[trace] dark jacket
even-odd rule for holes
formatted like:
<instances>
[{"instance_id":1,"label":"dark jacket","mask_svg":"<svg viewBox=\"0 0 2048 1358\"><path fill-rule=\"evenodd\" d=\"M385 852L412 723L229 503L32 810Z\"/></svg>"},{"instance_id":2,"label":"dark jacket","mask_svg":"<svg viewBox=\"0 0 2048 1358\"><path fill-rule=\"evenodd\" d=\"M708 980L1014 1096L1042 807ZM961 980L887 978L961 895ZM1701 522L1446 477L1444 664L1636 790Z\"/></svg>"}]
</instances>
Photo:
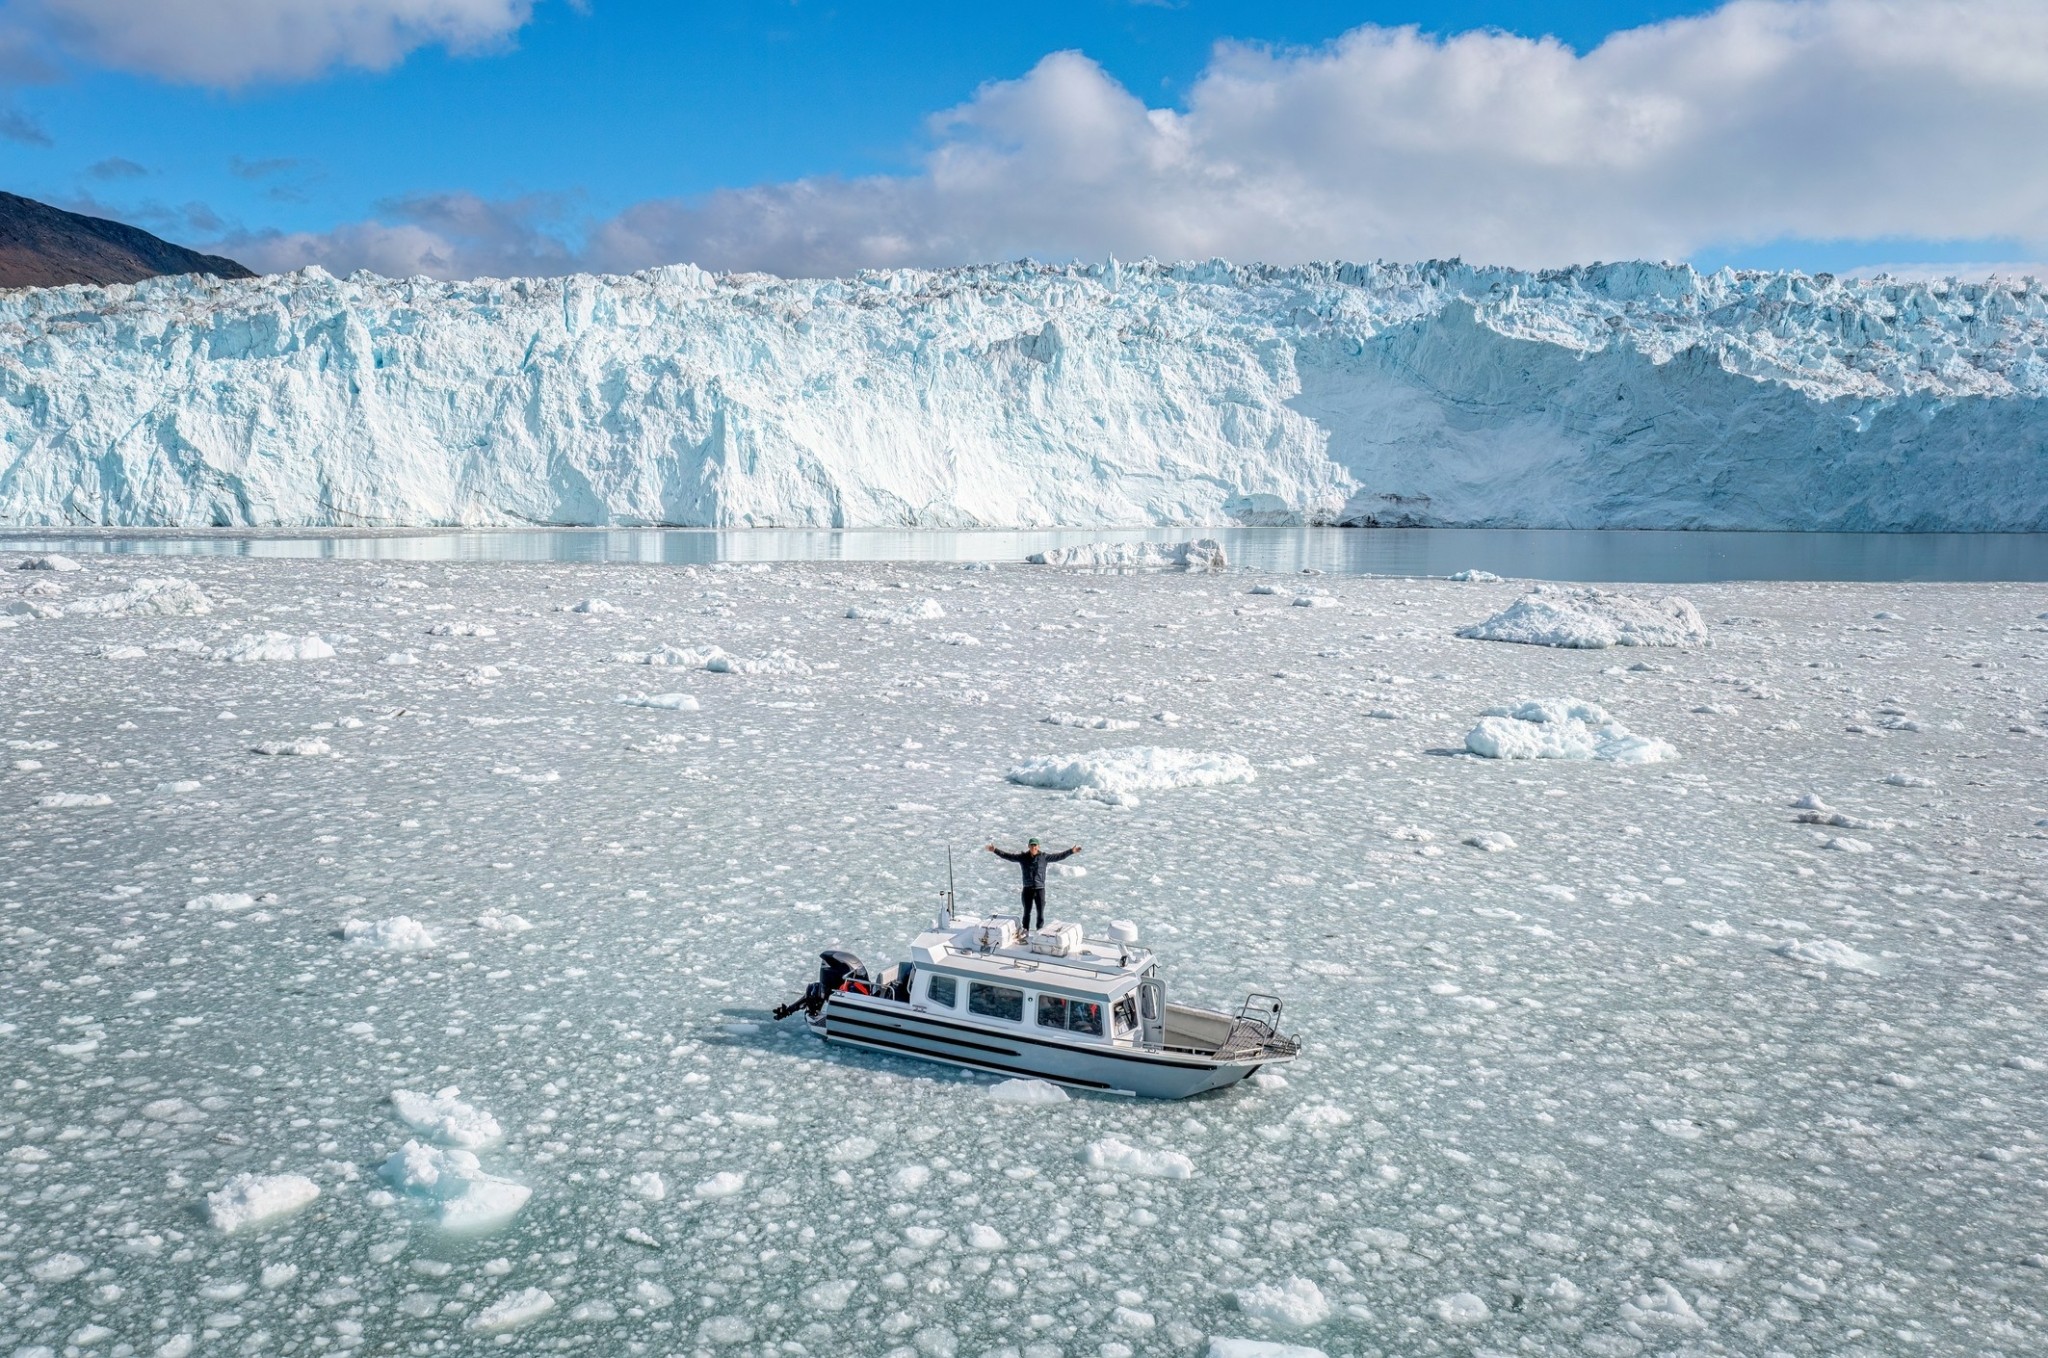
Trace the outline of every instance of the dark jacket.
<instances>
[{"instance_id":1,"label":"dark jacket","mask_svg":"<svg viewBox=\"0 0 2048 1358\"><path fill-rule=\"evenodd\" d=\"M1046 866L1072 856L1072 849L1055 853L1040 852L1034 855L1027 851L1020 853L1010 853L997 849L999 857L1019 864L1022 870L1023 886L1028 889L1043 888L1046 876Z\"/></svg>"}]
</instances>

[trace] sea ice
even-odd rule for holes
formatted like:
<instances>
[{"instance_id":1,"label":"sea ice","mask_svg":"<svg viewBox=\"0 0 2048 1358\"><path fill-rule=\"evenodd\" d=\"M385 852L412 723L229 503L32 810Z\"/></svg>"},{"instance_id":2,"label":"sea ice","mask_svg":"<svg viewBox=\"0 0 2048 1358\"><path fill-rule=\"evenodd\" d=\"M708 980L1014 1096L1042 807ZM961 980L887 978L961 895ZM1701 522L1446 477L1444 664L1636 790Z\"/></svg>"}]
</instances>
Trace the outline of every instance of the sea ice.
<instances>
[{"instance_id":1,"label":"sea ice","mask_svg":"<svg viewBox=\"0 0 2048 1358\"><path fill-rule=\"evenodd\" d=\"M1088 1143L1083 1154L1084 1161L1093 1168L1109 1169L1148 1178L1179 1179L1192 1178L1194 1165L1190 1157L1177 1152L1133 1146L1116 1137L1108 1137Z\"/></svg>"},{"instance_id":2,"label":"sea ice","mask_svg":"<svg viewBox=\"0 0 2048 1358\"><path fill-rule=\"evenodd\" d=\"M1589 588L1540 586L1486 621L1461 629L1458 637L1578 649L1598 649L1616 646L1690 646L1706 639L1705 626L1694 604L1681 597L1646 598Z\"/></svg>"},{"instance_id":3,"label":"sea ice","mask_svg":"<svg viewBox=\"0 0 2048 1358\"><path fill-rule=\"evenodd\" d=\"M701 709L698 699L691 695L682 693L666 693L653 695L621 696L616 700L620 705L662 710L695 712Z\"/></svg>"},{"instance_id":4,"label":"sea ice","mask_svg":"<svg viewBox=\"0 0 2048 1358\"><path fill-rule=\"evenodd\" d=\"M502 1127L491 1114L460 1099L458 1087L450 1086L428 1095L402 1089L392 1091L390 1099L400 1118L414 1130L441 1144L475 1151L494 1145L502 1136Z\"/></svg>"},{"instance_id":5,"label":"sea ice","mask_svg":"<svg viewBox=\"0 0 2048 1358\"><path fill-rule=\"evenodd\" d=\"M1157 569L1176 567L1192 570L1217 570L1227 567L1227 555L1221 544L1212 539L1197 539L1177 543L1141 542L1099 542L1063 548L1054 548L1027 556L1026 563L1060 567Z\"/></svg>"},{"instance_id":6,"label":"sea ice","mask_svg":"<svg viewBox=\"0 0 2048 1358\"><path fill-rule=\"evenodd\" d=\"M333 658L336 654L332 646L323 638L317 635L296 636L276 631L267 631L260 634L246 635L231 645L214 649L211 657L216 660L241 663L303 661Z\"/></svg>"},{"instance_id":7,"label":"sea ice","mask_svg":"<svg viewBox=\"0 0 2048 1358\"><path fill-rule=\"evenodd\" d=\"M200 616L212 613L212 605L201 588L190 580L179 578L139 578L126 590L104 595L81 598L63 606L65 616L99 616L122 617L149 616Z\"/></svg>"},{"instance_id":8,"label":"sea ice","mask_svg":"<svg viewBox=\"0 0 2048 1358\"><path fill-rule=\"evenodd\" d=\"M103 793L57 793L43 795L37 798L36 806L45 809L90 809L112 805L114 800L111 795Z\"/></svg>"},{"instance_id":9,"label":"sea ice","mask_svg":"<svg viewBox=\"0 0 2048 1358\"><path fill-rule=\"evenodd\" d=\"M557 1302L545 1289L530 1287L500 1297L486 1305L467 1320L465 1327L473 1331L489 1334L502 1334L528 1325L555 1309Z\"/></svg>"},{"instance_id":10,"label":"sea ice","mask_svg":"<svg viewBox=\"0 0 2048 1358\"><path fill-rule=\"evenodd\" d=\"M1675 759L1678 751L1666 741L1633 734L1600 706L1571 699L1528 700L1514 706L1489 709L1465 740L1468 750L1485 758L1509 760L1532 759L1592 760L1625 764L1648 764Z\"/></svg>"},{"instance_id":11,"label":"sea ice","mask_svg":"<svg viewBox=\"0 0 2048 1358\"><path fill-rule=\"evenodd\" d=\"M425 926L410 917L401 915L374 921L350 918L341 925L340 934L346 941L367 948L396 952L409 952L427 950L436 946L436 941Z\"/></svg>"},{"instance_id":12,"label":"sea ice","mask_svg":"<svg viewBox=\"0 0 2048 1358\"><path fill-rule=\"evenodd\" d=\"M440 1226L458 1234L483 1233L502 1226L514 1218L531 1196L531 1190L520 1183L484 1172L476 1155L460 1148L441 1148L410 1139L386 1158L378 1173L383 1180L404 1195L433 1205Z\"/></svg>"},{"instance_id":13,"label":"sea ice","mask_svg":"<svg viewBox=\"0 0 2048 1358\"><path fill-rule=\"evenodd\" d=\"M293 739L260 741L251 747L252 753L268 756L290 756L309 757L331 755L333 750L324 738L314 737L303 737Z\"/></svg>"},{"instance_id":14,"label":"sea ice","mask_svg":"<svg viewBox=\"0 0 2048 1358\"><path fill-rule=\"evenodd\" d=\"M311 1179L299 1174L260 1174L243 1172L230 1177L222 1187L206 1196L208 1222L217 1230L229 1234L261 1226L300 1210L320 1196L320 1189Z\"/></svg>"},{"instance_id":15,"label":"sea ice","mask_svg":"<svg viewBox=\"0 0 2048 1358\"><path fill-rule=\"evenodd\" d=\"M1069 1095L1059 1086L1044 1080L1033 1078L1013 1078L1000 1081L988 1088L987 1095L992 1101L1017 1106L1038 1107L1069 1103Z\"/></svg>"},{"instance_id":16,"label":"sea ice","mask_svg":"<svg viewBox=\"0 0 2048 1358\"><path fill-rule=\"evenodd\" d=\"M1501 582L1503 577L1490 571L1467 568L1452 574L1447 578L1454 582L1471 583L1494 583Z\"/></svg>"},{"instance_id":17,"label":"sea ice","mask_svg":"<svg viewBox=\"0 0 2048 1358\"><path fill-rule=\"evenodd\" d=\"M46 554L26 558L19 563L18 569L54 572L76 572L83 569L82 564L72 558L59 554Z\"/></svg>"},{"instance_id":18,"label":"sea ice","mask_svg":"<svg viewBox=\"0 0 2048 1358\"><path fill-rule=\"evenodd\" d=\"M1118 750L1108 749L1061 757L1042 757L1011 768L1005 777L1014 784L1073 792L1077 796L1122 805L1137 805L1135 793L1253 782L1257 776L1250 761L1234 753L1211 753L1167 747L1142 746Z\"/></svg>"},{"instance_id":19,"label":"sea ice","mask_svg":"<svg viewBox=\"0 0 2048 1358\"><path fill-rule=\"evenodd\" d=\"M1205 1358L1328 1358L1323 1350L1308 1346L1258 1339L1211 1336Z\"/></svg>"},{"instance_id":20,"label":"sea ice","mask_svg":"<svg viewBox=\"0 0 2048 1358\"><path fill-rule=\"evenodd\" d=\"M1332 1308L1316 1284L1308 1279L1293 1276L1283 1284L1262 1283L1235 1293L1239 1311L1285 1329L1302 1329L1318 1325L1330 1317Z\"/></svg>"}]
</instances>

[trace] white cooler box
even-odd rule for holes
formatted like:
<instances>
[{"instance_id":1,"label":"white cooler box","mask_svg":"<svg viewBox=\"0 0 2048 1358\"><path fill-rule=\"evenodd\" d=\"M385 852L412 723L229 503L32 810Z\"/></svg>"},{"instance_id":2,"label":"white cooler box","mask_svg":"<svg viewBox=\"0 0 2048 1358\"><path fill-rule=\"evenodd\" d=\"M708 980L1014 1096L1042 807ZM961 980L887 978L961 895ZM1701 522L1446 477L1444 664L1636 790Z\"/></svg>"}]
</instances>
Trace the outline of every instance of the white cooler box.
<instances>
[{"instance_id":1,"label":"white cooler box","mask_svg":"<svg viewBox=\"0 0 2048 1358\"><path fill-rule=\"evenodd\" d=\"M1080 949L1083 938L1080 926L1051 920L1045 927L1031 934L1029 942L1030 952L1061 957L1069 956Z\"/></svg>"}]
</instances>

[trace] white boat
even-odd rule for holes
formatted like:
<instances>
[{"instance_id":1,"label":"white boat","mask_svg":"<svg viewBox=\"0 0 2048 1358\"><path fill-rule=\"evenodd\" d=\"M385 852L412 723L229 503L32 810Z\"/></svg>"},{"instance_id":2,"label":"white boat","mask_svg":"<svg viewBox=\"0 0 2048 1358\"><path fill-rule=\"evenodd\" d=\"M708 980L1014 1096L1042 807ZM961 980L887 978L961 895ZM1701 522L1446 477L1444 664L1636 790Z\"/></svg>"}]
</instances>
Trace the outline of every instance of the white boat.
<instances>
[{"instance_id":1,"label":"white boat","mask_svg":"<svg viewBox=\"0 0 2048 1358\"><path fill-rule=\"evenodd\" d=\"M1232 1085L1266 1066L1291 1061L1300 1043L1278 1031L1281 1003L1276 997L1254 993L1233 1014L1170 1001L1152 952L1138 946L1136 927L1119 920L1106 938L1085 937L1080 926L1054 921L1026 935L1015 916L956 916L949 899L936 921L912 942L910 959L871 975L853 954L836 950L822 953L819 977L799 1000L775 1010L777 1020L801 1011L811 1032L824 1040L1011 1077L1031 1077L1078 1089L1165 1099L1183 1098Z\"/></svg>"}]
</instances>

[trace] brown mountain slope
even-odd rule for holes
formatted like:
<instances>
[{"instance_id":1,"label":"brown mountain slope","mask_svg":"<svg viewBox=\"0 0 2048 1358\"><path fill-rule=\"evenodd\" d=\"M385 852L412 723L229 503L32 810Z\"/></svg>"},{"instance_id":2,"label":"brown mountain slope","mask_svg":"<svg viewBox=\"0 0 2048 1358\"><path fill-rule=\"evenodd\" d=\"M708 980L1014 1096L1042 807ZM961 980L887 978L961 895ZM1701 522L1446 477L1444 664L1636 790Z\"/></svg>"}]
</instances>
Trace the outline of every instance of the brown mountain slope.
<instances>
[{"instance_id":1,"label":"brown mountain slope","mask_svg":"<svg viewBox=\"0 0 2048 1358\"><path fill-rule=\"evenodd\" d=\"M117 222L68 212L34 200L0 191L0 288L131 282L165 274L206 273L225 278L254 278L252 271L230 259L197 252L169 243L141 229Z\"/></svg>"}]
</instances>

